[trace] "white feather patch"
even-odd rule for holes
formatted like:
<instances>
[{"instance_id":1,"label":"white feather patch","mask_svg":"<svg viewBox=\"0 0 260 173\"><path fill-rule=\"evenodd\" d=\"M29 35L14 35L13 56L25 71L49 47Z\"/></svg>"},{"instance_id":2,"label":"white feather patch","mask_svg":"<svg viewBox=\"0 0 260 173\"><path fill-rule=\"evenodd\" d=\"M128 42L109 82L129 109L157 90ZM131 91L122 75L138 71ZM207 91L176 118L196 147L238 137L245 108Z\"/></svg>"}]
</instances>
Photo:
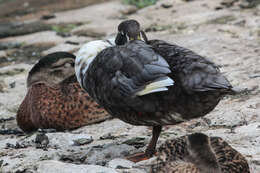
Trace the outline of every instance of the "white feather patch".
<instances>
[{"instance_id":1,"label":"white feather patch","mask_svg":"<svg viewBox=\"0 0 260 173\"><path fill-rule=\"evenodd\" d=\"M83 45L77 53L76 55L75 66L75 71L77 79L81 86L82 86L81 80L82 82L81 76L85 76L84 75L87 71L91 63L100 52L106 48L113 46L114 46L114 39L110 39L109 41L105 40L98 40L89 42Z\"/></svg>"},{"instance_id":2,"label":"white feather patch","mask_svg":"<svg viewBox=\"0 0 260 173\"><path fill-rule=\"evenodd\" d=\"M171 78L167 77L165 79L150 83L151 84L146 85L144 89L138 92L137 93L136 95L140 96L152 93L157 92L167 91L168 90L167 86L171 86L174 85L174 81Z\"/></svg>"}]
</instances>

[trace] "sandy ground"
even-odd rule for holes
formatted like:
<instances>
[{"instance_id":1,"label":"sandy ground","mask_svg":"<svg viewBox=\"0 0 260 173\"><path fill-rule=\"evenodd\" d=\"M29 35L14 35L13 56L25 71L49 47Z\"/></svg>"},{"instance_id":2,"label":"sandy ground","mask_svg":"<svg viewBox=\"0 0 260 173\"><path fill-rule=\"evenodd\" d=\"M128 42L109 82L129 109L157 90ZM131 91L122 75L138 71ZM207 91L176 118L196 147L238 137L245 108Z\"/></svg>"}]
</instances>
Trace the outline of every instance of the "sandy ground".
<instances>
[{"instance_id":1,"label":"sandy ground","mask_svg":"<svg viewBox=\"0 0 260 173\"><path fill-rule=\"evenodd\" d=\"M196 0L189 2L178 0L161 0L154 5L138 10L134 7L123 4L119 1L111 1L84 7L87 3L76 9L58 12L51 10L52 17L48 20L41 20L39 15L28 15L16 17L13 21L18 21L21 27L21 21L28 26L33 22L41 22L47 29L38 29L15 36L5 37L0 40L0 130L0 172L78 172L82 171L89 172L144 172L140 169L133 167L137 166L123 159L126 155L144 149L151 135L151 130L146 127L132 126L116 119L106 121L102 123L84 127L76 130L62 133L46 133L50 141L47 149L37 149L35 143L36 133L29 136L22 134L13 134L19 130L16 124L15 115L19 105L26 94L25 80L30 69L39 57L58 50L76 52L83 43L91 40L108 37L116 33L116 26L124 19L137 19L147 32L149 38L157 38L169 41L191 49L198 53L207 57L219 65L221 70L234 85L247 90L248 91L238 96L226 97L221 102L212 112L202 119L198 119L178 125L165 127L158 144L169 138L173 138L193 132L202 132L212 136L221 136L246 157L253 173L260 173L260 41L260 6L249 8L242 8L240 3L245 3L241 0L228 7L221 4L223 0ZM93 142L79 146L75 146L72 140L93 138ZM133 144L126 141L133 138ZM165 9L162 4L171 6ZM7 29L9 33L12 29Z\"/></svg>"}]
</instances>

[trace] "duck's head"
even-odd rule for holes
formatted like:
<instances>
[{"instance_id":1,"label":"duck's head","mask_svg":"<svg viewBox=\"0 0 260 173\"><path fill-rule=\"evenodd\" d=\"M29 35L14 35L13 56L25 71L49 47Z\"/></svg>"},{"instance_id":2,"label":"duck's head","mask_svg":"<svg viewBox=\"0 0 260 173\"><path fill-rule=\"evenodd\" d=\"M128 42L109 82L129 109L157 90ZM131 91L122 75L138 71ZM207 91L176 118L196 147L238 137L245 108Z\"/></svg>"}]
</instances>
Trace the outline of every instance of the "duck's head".
<instances>
[{"instance_id":1,"label":"duck's head","mask_svg":"<svg viewBox=\"0 0 260 173\"><path fill-rule=\"evenodd\" d=\"M50 86L54 86L69 77L75 74L74 67L75 57L73 54L65 52L56 52L47 55L39 60L33 67L30 71L27 80L27 87L29 87L33 84L43 82L49 85Z\"/></svg>"},{"instance_id":2,"label":"duck's head","mask_svg":"<svg viewBox=\"0 0 260 173\"><path fill-rule=\"evenodd\" d=\"M189 161L193 163L199 168L202 170L211 170L205 172L219 173L219 167L216 156L211 146L210 138L206 135L201 133L195 133L187 136L187 147L189 155Z\"/></svg>"},{"instance_id":3,"label":"duck's head","mask_svg":"<svg viewBox=\"0 0 260 173\"><path fill-rule=\"evenodd\" d=\"M144 32L144 31L141 30L140 25L138 21L134 20L130 19L132 20L126 20L120 23L118 27L118 33L115 42L118 45L123 45L129 41L134 40L142 40L142 39L146 42L147 42L147 38Z\"/></svg>"}]
</instances>

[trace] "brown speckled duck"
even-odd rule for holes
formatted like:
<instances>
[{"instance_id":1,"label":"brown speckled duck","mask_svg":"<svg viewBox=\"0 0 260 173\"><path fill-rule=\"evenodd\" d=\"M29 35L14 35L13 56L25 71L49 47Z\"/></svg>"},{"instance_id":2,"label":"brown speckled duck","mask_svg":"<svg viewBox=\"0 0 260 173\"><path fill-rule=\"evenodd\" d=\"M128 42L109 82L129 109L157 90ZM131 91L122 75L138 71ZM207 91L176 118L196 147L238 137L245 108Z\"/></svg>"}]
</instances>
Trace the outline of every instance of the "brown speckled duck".
<instances>
[{"instance_id":1,"label":"brown speckled duck","mask_svg":"<svg viewBox=\"0 0 260 173\"><path fill-rule=\"evenodd\" d=\"M59 130L63 130L74 129L86 125L106 120L109 116L106 111L90 98L88 94L82 90L78 83L75 74L74 67L75 55L65 52L55 52L44 57L36 64L33 67L30 71L27 80L27 93L23 101L20 106L16 117L18 125L24 132L29 132L39 129L37 128L47 129L49 128Z\"/></svg>"},{"instance_id":2,"label":"brown speckled duck","mask_svg":"<svg viewBox=\"0 0 260 173\"><path fill-rule=\"evenodd\" d=\"M93 98L109 112L113 116L133 125L138 125L153 126L152 138L144 154L140 153L129 159L136 162L151 156L155 153L156 145L159 136L163 125L174 125L195 118L201 117L212 111L223 97L227 94L234 93L233 87L225 77L220 72L218 68L214 63L203 57L185 48L158 40L150 41L145 37L146 42L141 40L141 30L138 22L133 20L129 20L121 23L118 27L119 32L115 40L100 40L89 42L80 49L77 56L75 65L76 75L80 84L89 94Z\"/></svg>"},{"instance_id":3,"label":"brown speckled duck","mask_svg":"<svg viewBox=\"0 0 260 173\"><path fill-rule=\"evenodd\" d=\"M243 156L220 137L208 137L207 135L200 133L196 133L190 135L184 136L176 139L168 140L158 148L158 153L157 158L151 168L150 173L250 173L250 169L246 160Z\"/></svg>"}]
</instances>

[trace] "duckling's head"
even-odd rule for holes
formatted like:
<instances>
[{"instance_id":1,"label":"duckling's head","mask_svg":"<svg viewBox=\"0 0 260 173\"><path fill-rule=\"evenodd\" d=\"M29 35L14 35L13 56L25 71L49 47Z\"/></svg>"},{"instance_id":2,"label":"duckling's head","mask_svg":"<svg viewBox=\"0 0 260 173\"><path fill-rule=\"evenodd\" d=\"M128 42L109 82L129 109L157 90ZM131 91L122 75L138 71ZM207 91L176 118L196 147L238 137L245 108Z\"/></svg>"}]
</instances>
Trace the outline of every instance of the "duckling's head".
<instances>
[{"instance_id":1,"label":"duckling's head","mask_svg":"<svg viewBox=\"0 0 260 173\"><path fill-rule=\"evenodd\" d=\"M210 142L210 138L206 135L201 133L195 133L187 136L187 147L189 155L189 156L188 160L197 166L203 173L205 172L220 173L218 162L214 151L211 146Z\"/></svg>"},{"instance_id":2,"label":"duckling's head","mask_svg":"<svg viewBox=\"0 0 260 173\"><path fill-rule=\"evenodd\" d=\"M43 82L49 85L49 86L53 86L59 83L68 77L69 77L75 74L74 67L75 57L73 54L65 52L56 52L47 55L39 60L33 67L30 71L27 80L27 87L29 87L33 84Z\"/></svg>"},{"instance_id":3,"label":"duckling's head","mask_svg":"<svg viewBox=\"0 0 260 173\"><path fill-rule=\"evenodd\" d=\"M126 20L120 23L118 27L118 33L115 42L118 45L123 45L129 41L134 40L142 40L142 39L147 42L147 38L144 32L141 30L139 22L135 20L131 19L132 20Z\"/></svg>"}]
</instances>

